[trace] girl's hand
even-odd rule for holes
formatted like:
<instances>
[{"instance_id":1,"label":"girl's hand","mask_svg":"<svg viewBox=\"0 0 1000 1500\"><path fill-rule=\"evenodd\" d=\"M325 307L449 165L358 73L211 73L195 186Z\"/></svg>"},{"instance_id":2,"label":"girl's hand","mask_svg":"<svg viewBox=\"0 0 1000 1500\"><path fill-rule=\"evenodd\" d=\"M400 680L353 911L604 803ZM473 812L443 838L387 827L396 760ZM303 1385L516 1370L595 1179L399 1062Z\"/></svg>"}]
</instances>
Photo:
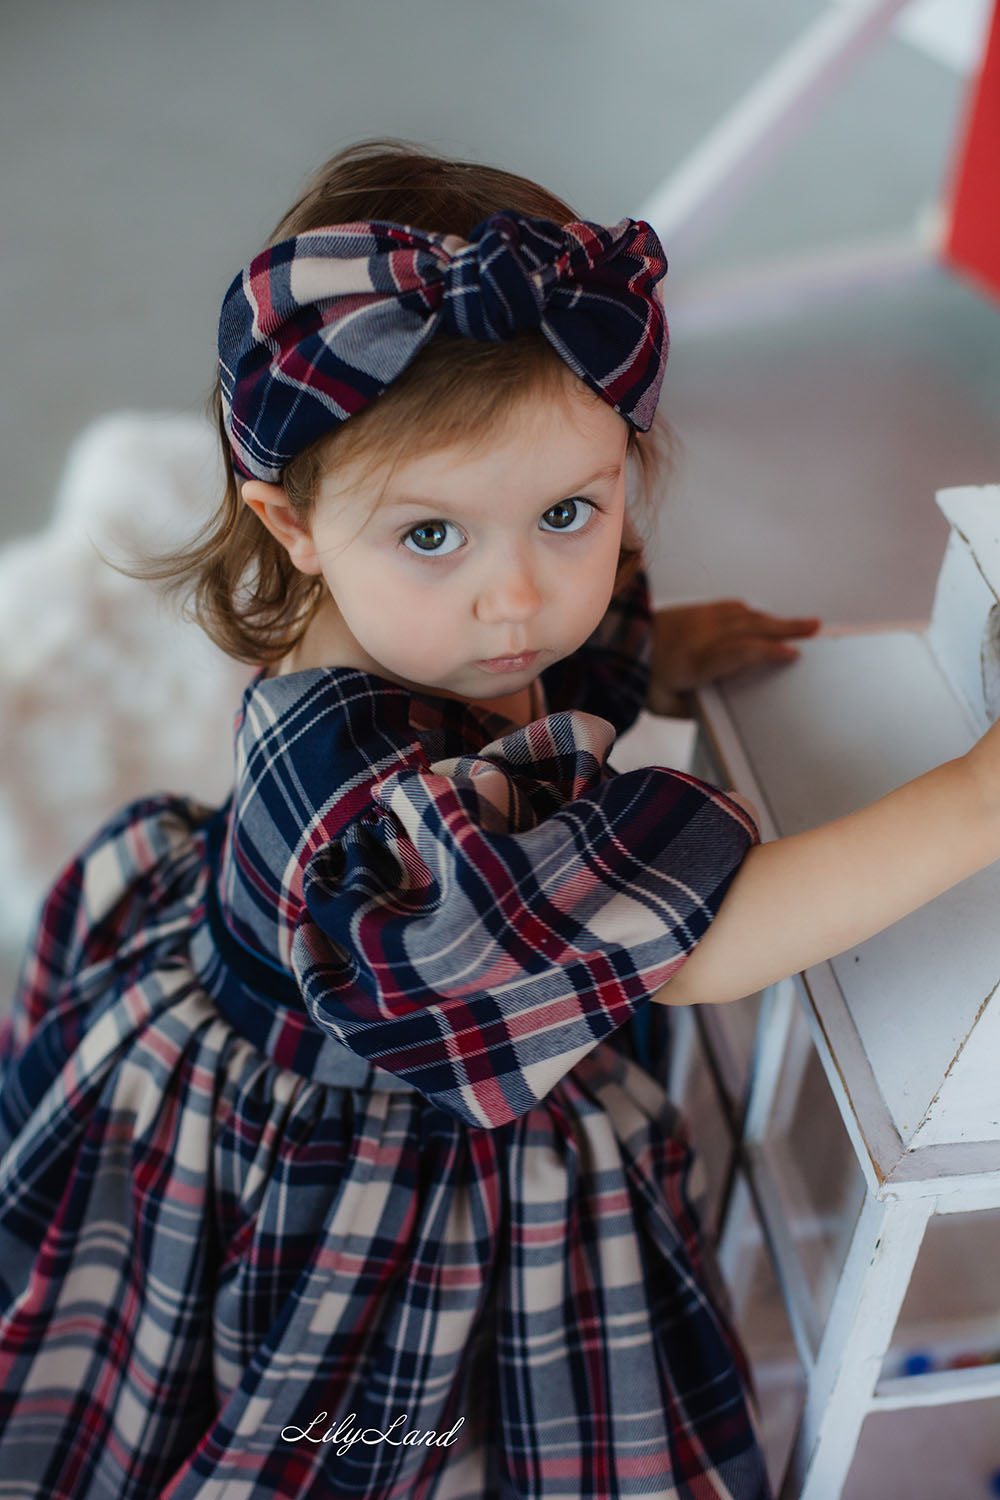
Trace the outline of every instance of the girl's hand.
<instances>
[{"instance_id":1,"label":"girl's hand","mask_svg":"<svg viewBox=\"0 0 1000 1500\"><path fill-rule=\"evenodd\" d=\"M794 660L800 653L787 639L814 635L822 622L816 617L780 617L752 609L737 599L662 608L654 612L651 674L646 706L652 713L667 714L678 711L677 694L748 668Z\"/></svg>"}]
</instances>

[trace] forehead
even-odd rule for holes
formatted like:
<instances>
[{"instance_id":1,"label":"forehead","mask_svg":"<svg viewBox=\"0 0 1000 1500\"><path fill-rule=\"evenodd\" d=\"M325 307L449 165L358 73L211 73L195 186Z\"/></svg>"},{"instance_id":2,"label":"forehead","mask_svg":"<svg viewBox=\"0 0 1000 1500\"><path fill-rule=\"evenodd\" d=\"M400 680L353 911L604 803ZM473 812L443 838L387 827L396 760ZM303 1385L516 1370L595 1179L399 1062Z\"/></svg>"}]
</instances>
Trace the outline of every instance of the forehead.
<instances>
[{"instance_id":1,"label":"forehead","mask_svg":"<svg viewBox=\"0 0 1000 1500\"><path fill-rule=\"evenodd\" d=\"M490 428L449 443L442 442L384 465L368 463L361 479L348 468L327 474L321 487L321 496L362 492L378 509L430 502L436 498L457 504L483 495L559 498L590 482L614 480L620 472L625 457L629 425L603 400L584 391L583 395L539 392L529 401L519 402L505 417Z\"/></svg>"}]
</instances>

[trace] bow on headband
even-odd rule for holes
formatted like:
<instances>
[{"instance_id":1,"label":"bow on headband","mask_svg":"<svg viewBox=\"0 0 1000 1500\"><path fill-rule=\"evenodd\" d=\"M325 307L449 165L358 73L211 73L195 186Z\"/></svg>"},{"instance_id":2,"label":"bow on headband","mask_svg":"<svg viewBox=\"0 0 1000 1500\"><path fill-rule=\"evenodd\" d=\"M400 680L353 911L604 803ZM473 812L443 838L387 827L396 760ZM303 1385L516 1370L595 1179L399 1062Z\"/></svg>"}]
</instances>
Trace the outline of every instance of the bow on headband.
<instances>
[{"instance_id":1,"label":"bow on headband","mask_svg":"<svg viewBox=\"0 0 1000 1500\"><path fill-rule=\"evenodd\" d=\"M648 223L626 219L609 228L582 221L561 226L506 210L481 222L466 242L453 235L430 234L378 220L312 230L268 248L234 279L224 299L218 330L224 418L236 466L246 476L274 482L294 454L371 403L398 377L437 330L482 341L503 341L524 329L538 328L572 371L635 427L646 431L654 416L668 350L667 326L656 284L667 271L662 246Z\"/></svg>"}]
</instances>

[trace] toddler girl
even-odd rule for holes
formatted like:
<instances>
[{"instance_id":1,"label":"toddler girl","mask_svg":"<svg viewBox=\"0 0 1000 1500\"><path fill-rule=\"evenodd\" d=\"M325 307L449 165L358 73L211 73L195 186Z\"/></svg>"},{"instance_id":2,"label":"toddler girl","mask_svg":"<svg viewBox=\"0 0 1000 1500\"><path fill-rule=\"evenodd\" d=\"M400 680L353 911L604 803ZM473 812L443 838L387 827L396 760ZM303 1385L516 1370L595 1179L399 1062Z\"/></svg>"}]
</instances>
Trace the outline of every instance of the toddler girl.
<instances>
[{"instance_id":1,"label":"toddler girl","mask_svg":"<svg viewBox=\"0 0 1000 1500\"><path fill-rule=\"evenodd\" d=\"M721 1310L686 1188L690 1150L659 1081L637 1062L630 1023L649 1002L725 1000L854 942L998 855L996 738L848 820L762 849L744 806L688 775L659 768L613 775L604 759L647 693L648 605L624 505L627 460L644 463L666 355L660 244L646 224L593 225L523 178L372 145L335 157L226 294L220 324L220 413L229 480L223 508L194 547L159 570L194 585L200 620L233 656L260 663L237 716L235 790L218 811L166 794L130 805L101 829L48 894L3 1041L0 1150L0 1493L24 1500L192 1500L659 1496L757 1500L769 1491L748 1408L744 1362Z\"/></svg>"}]
</instances>

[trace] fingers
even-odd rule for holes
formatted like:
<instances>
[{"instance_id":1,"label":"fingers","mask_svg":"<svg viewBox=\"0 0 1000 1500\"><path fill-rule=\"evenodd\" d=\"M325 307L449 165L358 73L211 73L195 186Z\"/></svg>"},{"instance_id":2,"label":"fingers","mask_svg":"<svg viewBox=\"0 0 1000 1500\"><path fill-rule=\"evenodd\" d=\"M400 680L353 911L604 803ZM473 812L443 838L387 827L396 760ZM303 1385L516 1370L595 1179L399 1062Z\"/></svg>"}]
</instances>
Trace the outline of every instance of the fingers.
<instances>
[{"instance_id":1,"label":"fingers","mask_svg":"<svg viewBox=\"0 0 1000 1500\"><path fill-rule=\"evenodd\" d=\"M784 636L801 637L813 635L823 623L819 617L780 616L766 611L755 609L738 600L725 600L706 608L713 609L718 622L743 631L751 631L768 636Z\"/></svg>"},{"instance_id":2,"label":"fingers","mask_svg":"<svg viewBox=\"0 0 1000 1500\"><path fill-rule=\"evenodd\" d=\"M822 622L818 617L781 617L755 612L751 612L755 628L763 635L773 637L790 637L799 638L814 635L819 629Z\"/></svg>"},{"instance_id":3,"label":"fingers","mask_svg":"<svg viewBox=\"0 0 1000 1500\"><path fill-rule=\"evenodd\" d=\"M714 623L720 639L731 640L741 640L753 638L772 640L803 638L814 635L822 626L820 617L784 617L753 609L735 601L726 601L717 608Z\"/></svg>"},{"instance_id":4,"label":"fingers","mask_svg":"<svg viewBox=\"0 0 1000 1500\"><path fill-rule=\"evenodd\" d=\"M749 668L794 662L800 653L792 641L814 635L822 624L818 617L785 617L753 609L737 598L670 607L656 611L654 622L654 675L664 687L674 691L687 690Z\"/></svg>"},{"instance_id":5,"label":"fingers","mask_svg":"<svg viewBox=\"0 0 1000 1500\"><path fill-rule=\"evenodd\" d=\"M785 617L752 608L740 600L728 599L701 603L661 607L654 612L654 618L661 623L662 628L681 630L686 633L719 634L745 634L751 632L769 636L785 636L802 637L814 634L822 624L820 617Z\"/></svg>"}]
</instances>

